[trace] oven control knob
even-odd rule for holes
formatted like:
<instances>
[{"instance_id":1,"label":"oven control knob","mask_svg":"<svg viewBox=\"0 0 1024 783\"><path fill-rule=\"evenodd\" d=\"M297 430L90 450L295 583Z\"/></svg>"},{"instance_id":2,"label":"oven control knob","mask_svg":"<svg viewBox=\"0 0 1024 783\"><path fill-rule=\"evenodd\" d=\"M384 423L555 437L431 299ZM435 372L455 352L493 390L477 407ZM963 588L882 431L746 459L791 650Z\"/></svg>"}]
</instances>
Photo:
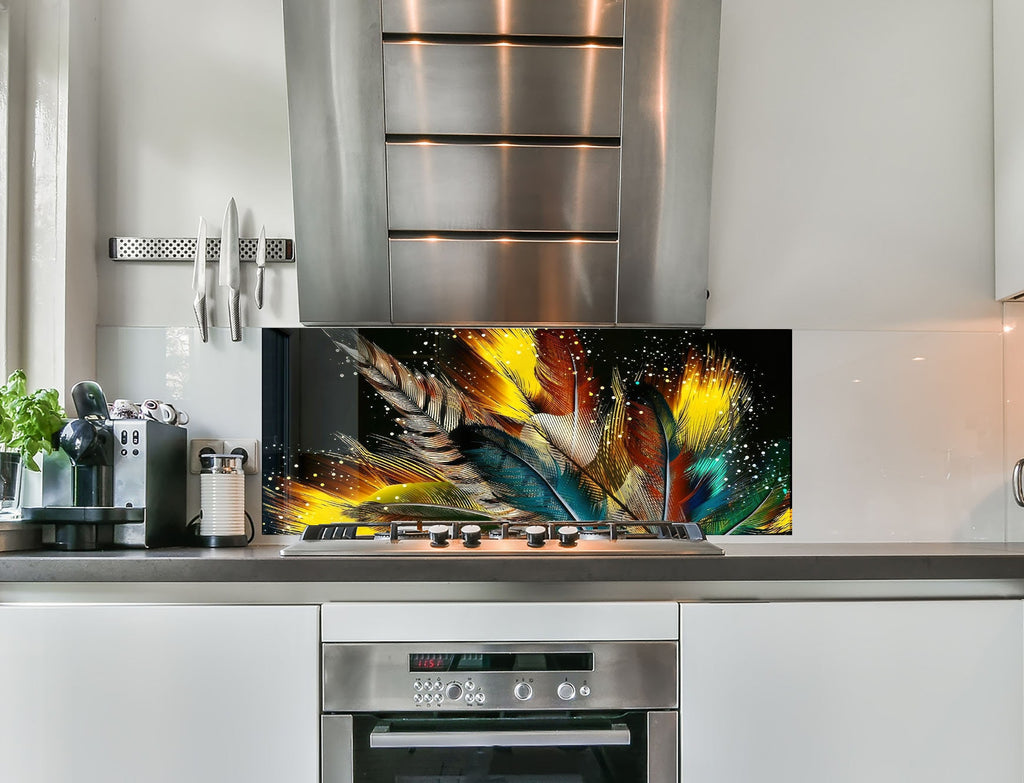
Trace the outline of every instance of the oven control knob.
<instances>
[{"instance_id":1,"label":"oven control knob","mask_svg":"<svg viewBox=\"0 0 1024 783\"><path fill-rule=\"evenodd\" d=\"M557 687L556 691L559 698L564 701L569 701L575 698L576 694L576 690L573 684L569 682L562 682Z\"/></svg>"},{"instance_id":2,"label":"oven control knob","mask_svg":"<svg viewBox=\"0 0 1024 783\"><path fill-rule=\"evenodd\" d=\"M579 696L586 697L590 695L591 691L590 687L586 685L582 685L579 690Z\"/></svg>"},{"instance_id":3,"label":"oven control knob","mask_svg":"<svg viewBox=\"0 0 1024 783\"><path fill-rule=\"evenodd\" d=\"M532 525L525 528L527 540L527 545L534 548L543 546L546 538L547 532L546 527L542 525Z\"/></svg>"},{"instance_id":4,"label":"oven control knob","mask_svg":"<svg viewBox=\"0 0 1024 783\"><path fill-rule=\"evenodd\" d=\"M522 701L527 701L533 696L533 688L527 682L519 682L514 687L514 695L517 700Z\"/></svg>"},{"instance_id":5,"label":"oven control knob","mask_svg":"<svg viewBox=\"0 0 1024 783\"><path fill-rule=\"evenodd\" d=\"M476 686L472 679L466 681L465 686L466 691L473 691Z\"/></svg>"},{"instance_id":6,"label":"oven control knob","mask_svg":"<svg viewBox=\"0 0 1024 783\"><path fill-rule=\"evenodd\" d=\"M461 527L461 533L465 547L470 548L476 547L480 545L481 535L481 529L479 525L472 524Z\"/></svg>"},{"instance_id":7,"label":"oven control knob","mask_svg":"<svg viewBox=\"0 0 1024 783\"><path fill-rule=\"evenodd\" d=\"M428 527L428 532L430 539L430 545L433 547L444 547L448 545L449 527L446 525L439 524Z\"/></svg>"},{"instance_id":8,"label":"oven control knob","mask_svg":"<svg viewBox=\"0 0 1024 783\"><path fill-rule=\"evenodd\" d=\"M575 526L560 526L557 530L560 545L568 547L575 546L579 538L579 529Z\"/></svg>"},{"instance_id":9,"label":"oven control knob","mask_svg":"<svg viewBox=\"0 0 1024 783\"><path fill-rule=\"evenodd\" d=\"M462 697L463 689L459 683L455 682L452 682L447 684L445 691L445 697L451 701L457 701Z\"/></svg>"}]
</instances>

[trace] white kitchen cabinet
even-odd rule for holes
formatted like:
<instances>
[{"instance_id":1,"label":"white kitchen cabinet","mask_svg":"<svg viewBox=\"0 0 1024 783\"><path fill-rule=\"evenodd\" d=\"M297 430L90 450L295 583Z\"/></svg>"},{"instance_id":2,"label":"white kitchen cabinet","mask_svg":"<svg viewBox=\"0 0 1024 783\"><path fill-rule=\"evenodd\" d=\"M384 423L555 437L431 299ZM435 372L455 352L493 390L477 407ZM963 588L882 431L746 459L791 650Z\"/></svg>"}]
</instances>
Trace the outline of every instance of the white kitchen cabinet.
<instances>
[{"instance_id":1,"label":"white kitchen cabinet","mask_svg":"<svg viewBox=\"0 0 1024 783\"><path fill-rule=\"evenodd\" d=\"M318 608L301 606L183 606L65 605L61 606L0 606L0 669L4 685L0 703L0 779L22 783L109 783L127 781L142 783L281 783L315 783L318 779Z\"/></svg>"},{"instance_id":2,"label":"white kitchen cabinet","mask_svg":"<svg viewBox=\"0 0 1024 783\"><path fill-rule=\"evenodd\" d=\"M1024 293L1024 222L1020 218L1024 205L1024 45L1024 5L1017 0L993 0L993 73L994 173L995 293L997 299L1016 298Z\"/></svg>"},{"instance_id":3,"label":"white kitchen cabinet","mask_svg":"<svg viewBox=\"0 0 1024 783\"><path fill-rule=\"evenodd\" d=\"M681 712L682 783L918 783L956 782L1019 783L1022 779L1024 620L1021 601L978 601L774 603L682 605L681 612Z\"/></svg>"}]
</instances>

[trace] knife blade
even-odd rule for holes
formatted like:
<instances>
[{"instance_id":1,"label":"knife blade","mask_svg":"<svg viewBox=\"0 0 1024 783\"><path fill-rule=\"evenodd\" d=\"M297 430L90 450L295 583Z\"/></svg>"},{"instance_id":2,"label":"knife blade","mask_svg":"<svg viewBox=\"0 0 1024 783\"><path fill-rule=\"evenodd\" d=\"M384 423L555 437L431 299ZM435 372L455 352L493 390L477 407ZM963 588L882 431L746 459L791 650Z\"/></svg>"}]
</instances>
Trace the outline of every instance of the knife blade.
<instances>
[{"instance_id":1,"label":"knife blade","mask_svg":"<svg viewBox=\"0 0 1024 783\"><path fill-rule=\"evenodd\" d=\"M208 324L206 304L206 254L207 224L204 217L200 217L197 239L197 244L194 264L192 285L195 295L193 306L202 342L208 342Z\"/></svg>"},{"instance_id":2,"label":"knife blade","mask_svg":"<svg viewBox=\"0 0 1024 783\"><path fill-rule=\"evenodd\" d=\"M231 198L228 203L223 222L220 253L219 284L229 289L229 306L228 310L231 340L235 342L241 341L240 318L240 271L239 267L240 257L238 231L238 218L235 200Z\"/></svg>"},{"instance_id":3,"label":"knife blade","mask_svg":"<svg viewBox=\"0 0 1024 783\"><path fill-rule=\"evenodd\" d=\"M256 281L254 295L254 299L257 309L262 309L263 305L265 267L266 259L266 237L265 226L261 226L260 232L257 245L255 261L256 265Z\"/></svg>"}]
</instances>

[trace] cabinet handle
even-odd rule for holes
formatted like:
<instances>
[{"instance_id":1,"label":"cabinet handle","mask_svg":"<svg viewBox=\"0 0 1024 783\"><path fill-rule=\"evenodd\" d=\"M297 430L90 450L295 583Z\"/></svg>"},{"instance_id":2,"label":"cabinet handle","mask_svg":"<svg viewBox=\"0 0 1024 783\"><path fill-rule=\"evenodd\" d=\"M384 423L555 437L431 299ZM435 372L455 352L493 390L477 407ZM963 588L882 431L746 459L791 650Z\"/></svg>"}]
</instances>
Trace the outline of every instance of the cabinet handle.
<instances>
[{"instance_id":1,"label":"cabinet handle","mask_svg":"<svg viewBox=\"0 0 1024 783\"><path fill-rule=\"evenodd\" d=\"M379 724L370 732L369 743L370 748L416 748L463 747L470 748L493 747L543 747L628 745L631 741L630 731L625 724L614 724L608 729L567 729L563 730L425 731L407 731L391 732L388 724Z\"/></svg>"},{"instance_id":2,"label":"cabinet handle","mask_svg":"<svg viewBox=\"0 0 1024 783\"><path fill-rule=\"evenodd\" d=\"M1019 506L1024 507L1024 484L1022 484L1022 478L1024 478L1024 459L1020 459L1015 465L1013 469L1012 488L1015 501Z\"/></svg>"}]
</instances>

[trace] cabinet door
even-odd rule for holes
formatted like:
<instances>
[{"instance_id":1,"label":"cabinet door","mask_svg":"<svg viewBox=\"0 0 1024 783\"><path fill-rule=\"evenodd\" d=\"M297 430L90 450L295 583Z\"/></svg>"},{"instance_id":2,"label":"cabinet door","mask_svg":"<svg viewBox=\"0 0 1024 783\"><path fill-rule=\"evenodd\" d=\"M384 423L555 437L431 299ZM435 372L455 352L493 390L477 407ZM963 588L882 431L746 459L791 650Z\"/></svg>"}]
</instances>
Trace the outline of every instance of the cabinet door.
<instances>
[{"instance_id":1,"label":"cabinet door","mask_svg":"<svg viewBox=\"0 0 1024 783\"><path fill-rule=\"evenodd\" d=\"M997 299L1016 298L1024 293L1024 222L1019 219L1024 204L1024 45L1024 5L1017 0L993 0L993 33L994 209L995 295Z\"/></svg>"},{"instance_id":2,"label":"cabinet door","mask_svg":"<svg viewBox=\"0 0 1024 783\"><path fill-rule=\"evenodd\" d=\"M0 606L0 671L5 685L0 703L0 779L25 783L140 781L144 783L223 783L227 781L313 783L318 780L318 608L310 607L264 606Z\"/></svg>"},{"instance_id":3,"label":"cabinet door","mask_svg":"<svg viewBox=\"0 0 1024 783\"><path fill-rule=\"evenodd\" d=\"M938 601L705 605L683 605L681 617L681 672L682 782L687 783L783 783L862 783L1019 782L1022 778L1022 655L1024 620L1020 601Z\"/></svg>"}]
</instances>

